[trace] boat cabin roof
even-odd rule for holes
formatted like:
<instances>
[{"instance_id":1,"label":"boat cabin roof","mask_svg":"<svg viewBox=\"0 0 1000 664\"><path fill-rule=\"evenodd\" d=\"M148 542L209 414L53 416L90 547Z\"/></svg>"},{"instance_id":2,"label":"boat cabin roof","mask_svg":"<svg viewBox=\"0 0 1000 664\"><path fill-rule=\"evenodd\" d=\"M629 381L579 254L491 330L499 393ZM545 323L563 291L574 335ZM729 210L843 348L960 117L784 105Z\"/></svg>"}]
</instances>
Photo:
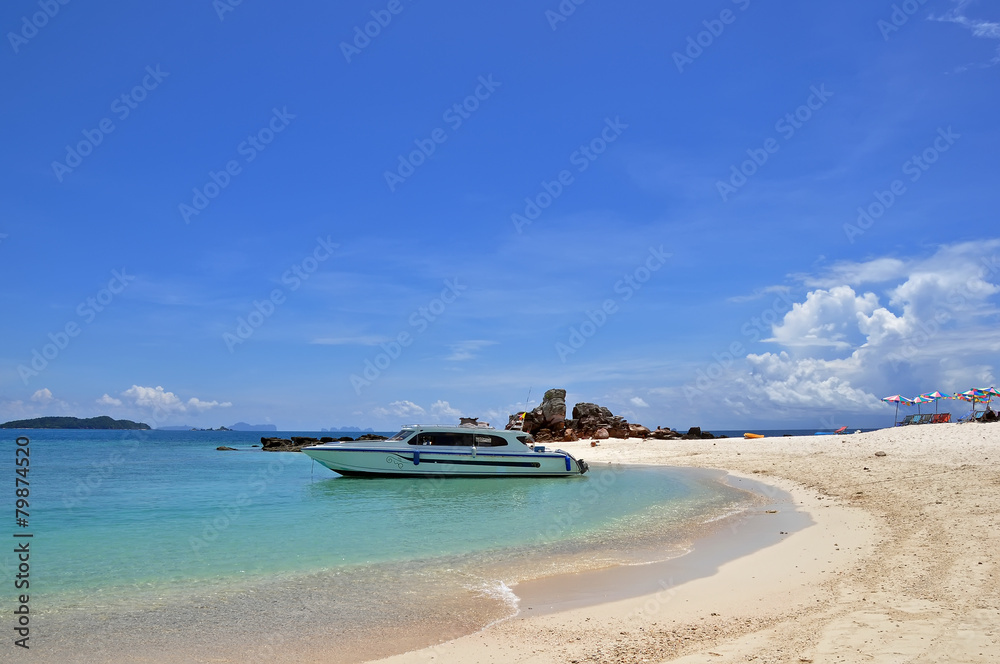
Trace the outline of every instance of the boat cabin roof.
<instances>
[{"instance_id":1,"label":"boat cabin roof","mask_svg":"<svg viewBox=\"0 0 1000 664\"><path fill-rule=\"evenodd\" d=\"M390 440L407 440L415 433L431 433L477 435L485 439L495 435L512 442L516 441L523 444L534 443L533 438L526 432L518 430L500 430L487 426L435 425L413 424L403 426L399 432L390 438Z\"/></svg>"}]
</instances>

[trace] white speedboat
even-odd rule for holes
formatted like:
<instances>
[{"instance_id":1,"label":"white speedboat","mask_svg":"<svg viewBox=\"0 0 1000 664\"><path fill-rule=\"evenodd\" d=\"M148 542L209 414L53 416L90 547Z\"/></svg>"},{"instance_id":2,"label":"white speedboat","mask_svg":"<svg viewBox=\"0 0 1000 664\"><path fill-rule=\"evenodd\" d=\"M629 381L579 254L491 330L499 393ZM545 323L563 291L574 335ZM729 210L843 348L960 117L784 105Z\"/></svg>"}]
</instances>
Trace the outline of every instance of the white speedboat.
<instances>
[{"instance_id":1,"label":"white speedboat","mask_svg":"<svg viewBox=\"0 0 1000 664\"><path fill-rule=\"evenodd\" d=\"M334 472L345 476L395 477L434 476L479 477L564 476L581 475L589 470L586 463L561 450L550 450L535 444L531 436L524 431L500 430L482 426L408 425L387 440L333 442L302 448L303 452Z\"/></svg>"}]
</instances>

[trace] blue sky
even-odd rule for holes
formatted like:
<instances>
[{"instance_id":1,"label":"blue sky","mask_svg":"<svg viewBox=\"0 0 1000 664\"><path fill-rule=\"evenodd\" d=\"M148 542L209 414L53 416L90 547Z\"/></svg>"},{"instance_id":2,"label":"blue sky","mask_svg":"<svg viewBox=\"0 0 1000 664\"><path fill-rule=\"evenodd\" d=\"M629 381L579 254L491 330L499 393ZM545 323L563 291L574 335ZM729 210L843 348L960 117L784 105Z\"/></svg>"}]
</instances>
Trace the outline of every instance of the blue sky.
<instances>
[{"instance_id":1,"label":"blue sky","mask_svg":"<svg viewBox=\"0 0 1000 664\"><path fill-rule=\"evenodd\" d=\"M996 231L1000 15L994 5L966 1L805 3L786 7L750 0L687 3L511 2L487 6L413 1L324 3L86 3L18 0L2 9L4 158L0 164L0 272L3 276L0 360L0 418L106 414L164 425L216 426L241 420L295 430L350 425L386 429L410 421L451 421L461 414L499 422L552 386L568 389L567 402L594 401L651 427L880 426L893 418L880 396L987 386L997 382L1000 233Z\"/></svg>"}]
</instances>

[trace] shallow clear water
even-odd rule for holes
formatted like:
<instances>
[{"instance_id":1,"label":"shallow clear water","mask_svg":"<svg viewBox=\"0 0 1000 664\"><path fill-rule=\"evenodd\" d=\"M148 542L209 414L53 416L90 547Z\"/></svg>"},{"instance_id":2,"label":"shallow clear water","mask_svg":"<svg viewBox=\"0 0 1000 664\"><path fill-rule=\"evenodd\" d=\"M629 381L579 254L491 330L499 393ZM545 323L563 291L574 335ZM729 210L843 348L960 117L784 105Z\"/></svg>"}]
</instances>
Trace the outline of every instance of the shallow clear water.
<instances>
[{"instance_id":1,"label":"shallow clear water","mask_svg":"<svg viewBox=\"0 0 1000 664\"><path fill-rule=\"evenodd\" d=\"M356 479L339 477L299 453L266 453L252 446L261 434L231 432L34 431L0 432L1 472L13 477L14 438L23 433L31 439L31 503L32 589L57 606L60 598L74 604L95 593L122 598L148 593L272 583L276 578L288 583L349 578L354 612L365 603L365 588L388 580L419 595L445 578L478 596L509 603L506 586L553 570L628 562L638 549L665 555L672 546L679 547L695 525L748 504L747 494L720 484L710 473L686 470L600 466L578 478L428 479ZM3 566L15 564L10 553L4 554ZM236 447L240 451L216 451L218 445Z\"/></svg>"}]
</instances>

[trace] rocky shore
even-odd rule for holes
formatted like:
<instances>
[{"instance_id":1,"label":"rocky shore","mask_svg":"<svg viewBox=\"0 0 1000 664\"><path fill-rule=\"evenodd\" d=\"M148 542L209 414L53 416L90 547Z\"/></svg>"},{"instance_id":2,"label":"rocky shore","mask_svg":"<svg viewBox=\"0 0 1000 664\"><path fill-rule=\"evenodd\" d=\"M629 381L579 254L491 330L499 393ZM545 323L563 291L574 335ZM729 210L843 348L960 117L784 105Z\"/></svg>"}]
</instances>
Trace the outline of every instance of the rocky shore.
<instances>
[{"instance_id":1,"label":"rocky shore","mask_svg":"<svg viewBox=\"0 0 1000 664\"><path fill-rule=\"evenodd\" d=\"M715 439L714 434L703 432L700 427L692 427L685 434L668 427L658 427L652 430L644 425L628 422L624 417L616 416L606 407L587 402L576 403L572 411L572 418L566 418L566 389L551 389L545 392L541 405L523 414L518 413L510 416L506 429L521 429L531 434L537 442L570 442L585 439L602 440L612 438L627 439L631 438L667 440L674 439Z\"/></svg>"},{"instance_id":2,"label":"rocky shore","mask_svg":"<svg viewBox=\"0 0 1000 664\"><path fill-rule=\"evenodd\" d=\"M295 452L300 451L302 448L323 443L342 441L346 442L356 440L362 441L369 440L386 440L385 436L374 434L364 434L355 439L347 436L338 438L326 437L317 438L311 437L303 437L293 436L287 439L278 437L261 437L260 441L263 451Z\"/></svg>"}]
</instances>

